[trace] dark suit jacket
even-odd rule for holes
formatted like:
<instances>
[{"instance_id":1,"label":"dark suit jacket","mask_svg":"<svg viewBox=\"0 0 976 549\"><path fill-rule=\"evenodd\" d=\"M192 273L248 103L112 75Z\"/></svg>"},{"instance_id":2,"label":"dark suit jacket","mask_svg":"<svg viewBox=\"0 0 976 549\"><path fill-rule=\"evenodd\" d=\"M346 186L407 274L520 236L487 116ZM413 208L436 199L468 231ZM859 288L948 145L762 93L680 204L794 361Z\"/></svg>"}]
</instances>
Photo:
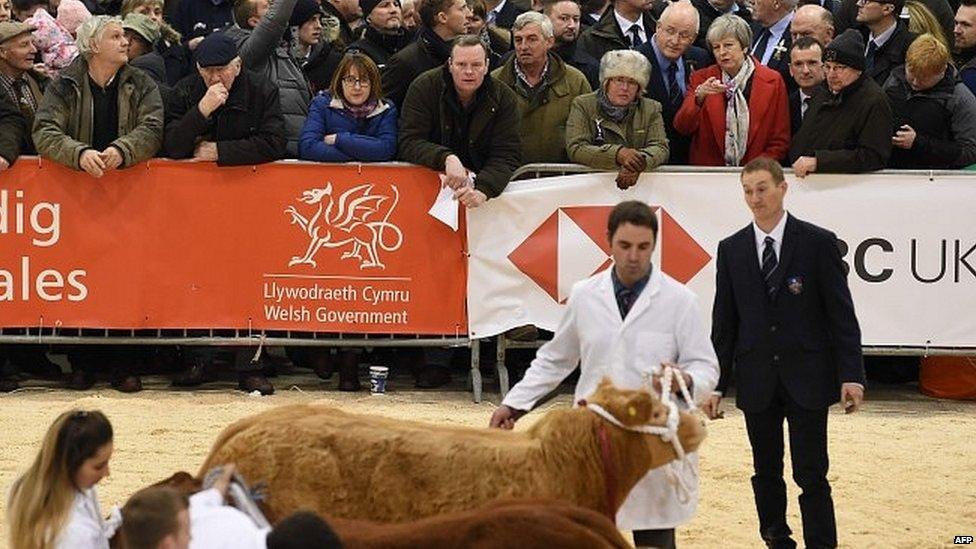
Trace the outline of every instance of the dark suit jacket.
<instances>
[{"instance_id":1,"label":"dark suit jacket","mask_svg":"<svg viewBox=\"0 0 976 549\"><path fill-rule=\"evenodd\" d=\"M838 401L842 382L865 383L860 332L836 236L832 232L788 216L777 268L771 277L778 290L768 300L760 272L758 253L752 224L720 242L717 257L716 291L713 312L712 340L720 363L721 375L717 390L725 392L733 378L737 387L736 406L748 413L760 412L770 405L778 383L782 383L794 401L807 409L823 409Z\"/></svg>"},{"instance_id":2,"label":"dark suit jacket","mask_svg":"<svg viewBox=\"0 0 976 549\"><path fill-rule=\"evenodd\" d=\"M516 5L513 0L507 0L505 5L495 18L494 26L506 29L511 29L518 15L519 15L525 11Z\"/></svg>"},{"instance_id":3,"label":"dark suit jacket","mask_svg":"<svg viewBox=\"0 0 976 549\"><path fill-rule=\"evenodd\" d=\"M791 128L791 136L795 135L802 124L801 106L799 93L798 89L789 90L789 109Z\"/></svg>"},{"instance_id":4,"label":"dark suit jacket","mask_svg":"<svg viewBox=\"0 0 976 549\"><path fill-rule=\"evenodd\" d=\"M768 156L776 160L782 160L787 154L790 144L790 135L787 90L778 73L757 63L751 79L748 103L750 120L746 148L742 161L742 165L759 156ZM698 166L725 166L724 156L726 127L726 94L715 94L708 96L700 108L696 103L693 90L710 77L721 78L721 68L716 65L693 72L688 89L693 93L687 93L683 103L674 119L674 127L679 132L692 138L689 154L691 163Z\"/></svg>"},{"instance_id":5,"label":"dark suit jacket","mask_svg":"<svg viewBox=\"0 0 976 549\"><path fill-rule=\"evenodd\" d=\"M687 165L689 161L689 150L691 142L691 138L677 132L673 126L673 120L681 104L675 105L669 105L667 87L665 82L666 76L660 66L651 44L652 40L647 41L635 50L648 57L652 67L650 79L645 95L661 103L666 132L669 142L670 155L667 163L671 165ZM681 58L685 73L685 85L689 84L692 72L709 65L709 58L708 53L692 44ZM690 86L685 89L690 90Z\"/></svg>"},{"instance_id":6,"label":"dark suit jacket","mask_svg":"<svg viewBox=\"0 0 976 549\"><path fill-rule=\"evenodd\" d=\"M916 36L908 30L906 23L900 20L896 24L897 28L891 37L877 51L875 55L875 63L871 69L865 72L880 86L884 86L891 71L895 67L905 63L907 49ZM865 30L864 35L865 44L867 44L869 34Z\"/></svg>"},{"instance_id":7,"label":"dark suit jacket","mask_svg":"<svg viewBox=\"0 0 976 549\"><path fill-rule=\"evenodd\" d=\"M769 61L765 66L780 73L780 74L789 91L795 89L796 85L789 70L790 58L790 49L792 45L792 39L791 28L788 26L779 40L773 47L774 49ZM763 26L754 20L749 23L753 33L754 40L757 40L763 30Z\"/></svg>"}]
</instances>

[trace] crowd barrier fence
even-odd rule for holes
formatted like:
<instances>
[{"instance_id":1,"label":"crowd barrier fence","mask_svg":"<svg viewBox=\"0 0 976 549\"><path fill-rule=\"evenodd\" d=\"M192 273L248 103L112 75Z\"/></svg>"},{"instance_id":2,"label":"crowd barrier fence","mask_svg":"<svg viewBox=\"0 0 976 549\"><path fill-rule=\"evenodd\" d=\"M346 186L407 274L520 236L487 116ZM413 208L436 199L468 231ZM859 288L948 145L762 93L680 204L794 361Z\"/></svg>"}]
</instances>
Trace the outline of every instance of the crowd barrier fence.
<instances>
[{"instance_id":1,"label":"crowd barrier fence","mask_svg":"<svg viewBox=\"0 0 976 549\"><path fill-rule=\"evenodd\" d=\"M456 233L426 214L440 187L436 172L403 163L327 165L290 161L252 167L218 168L211 164L156 160L95 179L40 159L25 157L0 176L0 306L0 343L56 345L121 344L135 345L429 347L471 347L471 385L475 402L481 401L480 338L469 335L465 293L467 262L464 216ZM520 167L513 180L595 172L579 165L537 164ZM868 354L953 355L973 354L973 349L946 347L885 347L865 347ZM516 347L536 347L543 342L514 342L501 334L497 339L498 379L502 396L508 391L507 350ZM312 227L316 215L333 225L357 226L364 236L340 242L322 227ZM731 170L665 167L662 172L693 173ZM928 178L960 172L914 172Z\"/></svg>"}]
</instances>

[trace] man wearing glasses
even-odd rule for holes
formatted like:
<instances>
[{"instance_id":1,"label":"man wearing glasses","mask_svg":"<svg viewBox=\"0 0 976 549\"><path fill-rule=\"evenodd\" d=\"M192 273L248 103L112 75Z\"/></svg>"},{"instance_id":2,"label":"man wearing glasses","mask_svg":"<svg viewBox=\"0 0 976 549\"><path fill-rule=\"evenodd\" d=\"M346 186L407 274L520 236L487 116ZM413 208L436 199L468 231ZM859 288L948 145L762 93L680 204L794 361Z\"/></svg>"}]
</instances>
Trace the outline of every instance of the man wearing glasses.
<instances>
[{"instance_id":1,"label":"man wearing glasses","mask_svg":"<svg viewBox=\"0 0 976 549\"><path fill-rule=\"evenodd\" d=\"M885 83L893 67L904 64L907 48L914 37L909 31L905 22L898 19L904 7L904 0L858 0L856 21L869 31L865 51L865 73L881 86Z\"/></svg>"},{"instance_id":2,"label":"man wearing glasses","mask_svg":"<svg viewBox=\"0 0 976 549\"><path fill-rule=\"evenodd\" d=\"M827 86L818 90L806 112L801 127L793 139L790 156L795 174L801 178L811 173L861 173L885 168L890 155L893 116L886 98L880 87L865 71L864 41L860 33L853 29L848 29L829 44L824 50L824 64Z\"/></svg>"},{"instance_id":3,"label":"man wearing glasses","mask_svg":"<svg viewBox=\"0 0 976 549\"><path fill-rule=\"evenodd\" d=\"M680 134L673 128L673 120L684 99L691 73L710 64L708 54L705 50L693 45L699 30L699 13L689 1L682 1L669 4L662 13L656 31L648 41L636 50L646 56L652 65L651 75L645 95L661 104L665 129L670 146L668 165L687 165L689 161L689 152L691 137Z\"/></svg>"}]
</instances>

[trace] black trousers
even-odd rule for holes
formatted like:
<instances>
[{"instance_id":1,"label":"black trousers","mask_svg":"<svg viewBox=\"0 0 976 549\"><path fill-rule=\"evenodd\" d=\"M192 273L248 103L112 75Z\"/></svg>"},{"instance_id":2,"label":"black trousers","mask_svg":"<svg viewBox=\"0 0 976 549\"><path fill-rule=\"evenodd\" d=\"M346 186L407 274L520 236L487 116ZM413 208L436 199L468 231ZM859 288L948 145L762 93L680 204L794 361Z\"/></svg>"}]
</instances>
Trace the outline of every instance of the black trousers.
<instances>
[{"instance_id":1,"label":"black trousers","mask_svg":"<svg viewBox=\"0 0 976 549\"><path fill-rule=\"evenodd\" d=\"M663 549L676 549L675 540L675 529L657 529L655 530L637 530L633 531L634 543L636 547L651 547Z\"/></svg>"},{"instance_id":2,"label":"black trousers","mask_svg":"<svg viewBox=\"0 0 976 549\"><path fill-rule=\"evenodd\" d=\"M772 548L794 548L796 544L791 537L792 532L786 521L786 487L783 477L784 444L783 429L784 418L788 424L790 447L793 469L793 478L802 491L799 499L803 528L803 538L807 548L832 548L837 546L836 525L830 486L826 477L829 467L827 448L827 409L811 410L801 407L792 398L780 382L773 402L762 413L745 413L746 425L753 455L754 473L752 483L759 520L761 537Z\"/></svg>"}]
</instances>

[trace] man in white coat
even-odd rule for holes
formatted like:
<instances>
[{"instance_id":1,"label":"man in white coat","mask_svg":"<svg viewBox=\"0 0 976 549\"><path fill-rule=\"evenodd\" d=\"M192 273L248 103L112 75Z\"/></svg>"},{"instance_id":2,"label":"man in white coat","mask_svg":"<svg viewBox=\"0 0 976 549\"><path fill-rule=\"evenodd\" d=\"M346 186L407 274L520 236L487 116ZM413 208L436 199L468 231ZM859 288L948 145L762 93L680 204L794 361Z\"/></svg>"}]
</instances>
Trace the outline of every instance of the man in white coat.
<instances>
[{"instance_id":1,"label":"man in white coat","mask_svg":"<svg viewBox=\"0 0 976 549\"><path fill-rule=\"evenodd\" d=\"M490 426L511 429L517 419L533 408L540 399L553 390L580 364L581 371L574 397L577 401L592 395L603 376L622 388L637 389L645 386L644 375L652 375L656 390L660 390L660 368L662 364L677 365L696 403L709 397L719 378L718 362L700 313L695 294L651 264L651 257L657 238L657 220L649 205L636 201L619 203L611 212L608 221L608 235L614 262L613 267L575 284L569 298L566 312L552 340L540 349L523 379L512 388L491 418ZM697 453L691 453L692 470L678 467L672 470L682 475L691 497L680 498L674 486L668 482L665 467L652 470L634 487L616 515L617 527L633 531L635 545L675 548L675 527L692 518L697 504ZM675 382L670 390L679 392Z\"/></svg>"}]
</instances>

